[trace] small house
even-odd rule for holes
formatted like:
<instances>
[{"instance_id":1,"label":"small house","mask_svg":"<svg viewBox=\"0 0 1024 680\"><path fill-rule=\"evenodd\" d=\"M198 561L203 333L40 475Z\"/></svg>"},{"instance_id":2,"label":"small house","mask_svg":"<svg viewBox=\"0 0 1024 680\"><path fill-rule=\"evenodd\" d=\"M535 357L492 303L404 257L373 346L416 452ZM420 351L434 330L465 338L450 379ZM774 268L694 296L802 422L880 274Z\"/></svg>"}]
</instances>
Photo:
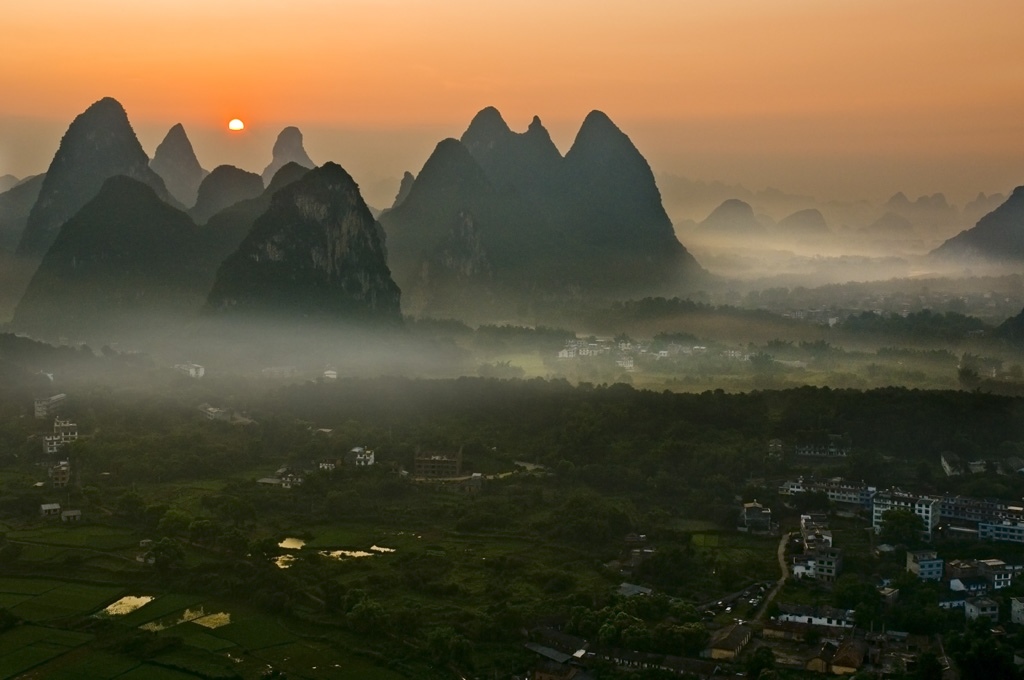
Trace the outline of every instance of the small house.
<instances>
[{"instance_id":1,"label":"small house","mask_svg":"<svg viewBox=\"0 0 1024 680\"><path fill-rule=\"evenodd\" d=\"M40 505L40 512L42 517L55 517L60 515L61 511L61 505L58 503L49 503Z\"/></svg>"}]
</instances>

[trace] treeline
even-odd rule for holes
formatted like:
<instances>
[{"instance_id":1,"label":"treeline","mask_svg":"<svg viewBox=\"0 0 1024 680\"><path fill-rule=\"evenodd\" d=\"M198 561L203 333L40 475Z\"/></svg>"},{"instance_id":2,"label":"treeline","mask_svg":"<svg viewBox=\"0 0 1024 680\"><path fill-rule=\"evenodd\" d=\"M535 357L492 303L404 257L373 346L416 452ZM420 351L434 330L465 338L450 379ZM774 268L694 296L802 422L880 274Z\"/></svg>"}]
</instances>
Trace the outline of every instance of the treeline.
<instances>
[{"instance_id":1,"label":"treeline","mask_svg":"<svg viewBox=\"0 0 1024 680\"><path fill-rule=\"evenodd\" d=\"M842 330L853 333L912 339L935 339L953 342L963 340L971 334L983 334L991 330L990 326L979 319L954 312L937 313L927 309L904 316L896 313L884 314L868 311L848 317L839 325Z\"/></svg>"}]
</instances>

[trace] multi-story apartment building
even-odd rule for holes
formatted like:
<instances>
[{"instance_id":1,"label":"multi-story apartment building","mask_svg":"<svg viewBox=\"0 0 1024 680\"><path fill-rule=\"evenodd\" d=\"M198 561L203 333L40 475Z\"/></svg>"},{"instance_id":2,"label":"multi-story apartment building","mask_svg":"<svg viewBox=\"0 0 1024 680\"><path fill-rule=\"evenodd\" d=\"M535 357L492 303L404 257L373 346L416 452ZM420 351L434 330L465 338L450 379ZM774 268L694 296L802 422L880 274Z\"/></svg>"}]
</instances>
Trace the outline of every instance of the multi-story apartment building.
<instances>
[{"instance_id":1,"label":"multi-story apartment building","mask_svg":"<svg viewBox=\"0 0 1024 680\"><path fill-rule=\"evenodd\" d=\"M926 551L908 551L906 555L906 567L907 571L913 573L921 580L941 581L944 573L944 560L938 557L935 551Z\"/></svg>"},{"instance_id":2,"label":"multi-story apartment building","mask_svg":"<svg viewBox=\"0 0 1024 680\"><path fill-rule=\"evenodd\" d=\"M881 530L885 513L894 510L908 510L919 516L922 520L923 527L920 535L924 540L931 541L934 530L941 521L941 499L937 497L909 493L894 489L877 492L873 497L872 518L872 526L877 533Z\"/></svg>"}]
</instances>

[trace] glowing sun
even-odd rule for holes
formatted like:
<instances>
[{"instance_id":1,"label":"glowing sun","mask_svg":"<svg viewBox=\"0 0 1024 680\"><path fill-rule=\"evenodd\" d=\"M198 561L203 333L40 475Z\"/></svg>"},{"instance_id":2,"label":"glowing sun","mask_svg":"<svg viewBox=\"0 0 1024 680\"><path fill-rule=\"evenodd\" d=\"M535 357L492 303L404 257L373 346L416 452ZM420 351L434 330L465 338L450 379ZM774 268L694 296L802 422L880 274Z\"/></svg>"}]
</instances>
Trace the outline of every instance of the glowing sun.
<instances>
[{"instance_id":1,"label":"glowing sun","mask_svg":"<svg viewBox=\"0 0 1024 680\"><path fill-rule=\"evenodd\" d=\"M239 131L243 130L245 126L242 120L236 118L231 120L228 124L228 129L232 131Z\"/></svg>"}]
</instances>

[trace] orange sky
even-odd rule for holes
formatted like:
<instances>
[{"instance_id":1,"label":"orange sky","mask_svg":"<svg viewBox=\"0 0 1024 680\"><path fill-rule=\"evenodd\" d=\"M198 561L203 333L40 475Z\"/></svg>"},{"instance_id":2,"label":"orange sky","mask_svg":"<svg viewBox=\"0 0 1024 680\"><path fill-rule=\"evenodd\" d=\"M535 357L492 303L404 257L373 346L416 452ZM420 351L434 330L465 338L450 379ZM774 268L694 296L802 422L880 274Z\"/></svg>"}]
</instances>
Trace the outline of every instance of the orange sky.
<instances>
[{"instance_id":1,"label":"orange sky","mask_svg":"<svg viewBox=\"0 0 1024 680\"><path fill-rule=\"evenodd\" d=\"M49 0L44 3L5 3L0 31L0 172L22 176L44 170L69 120L95 100L110 95L122 102L150 154L171 124L183 121L204 167L230 162L257 171L267 164L274 135L286 123L302 127L314 161L338 160L368 188L419 168L439 138L459 135L477 109L495 104L515 129L524 129L533 113L539 114L564 152L587 111L602 108L631 136L658 172L778 188L830 198L944 191L959 201L978 191L1007 191L1024 180L1024 3L1019 0L656 0L621 1L587 0L484 2L477 0L88 0ZM235 115L247 121L247 132L231 137L225 123Z\"/></svg>"}]
</instances>

